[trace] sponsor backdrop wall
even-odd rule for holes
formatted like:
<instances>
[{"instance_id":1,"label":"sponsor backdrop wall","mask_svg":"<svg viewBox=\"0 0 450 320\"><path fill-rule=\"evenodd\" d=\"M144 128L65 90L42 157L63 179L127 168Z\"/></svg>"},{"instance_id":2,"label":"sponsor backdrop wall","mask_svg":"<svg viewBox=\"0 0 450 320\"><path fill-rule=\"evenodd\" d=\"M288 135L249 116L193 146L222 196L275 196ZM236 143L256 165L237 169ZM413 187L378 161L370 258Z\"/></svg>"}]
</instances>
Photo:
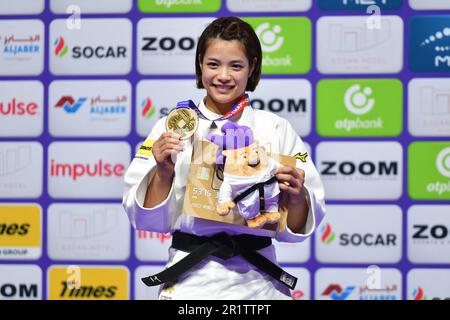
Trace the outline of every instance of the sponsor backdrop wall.
<instances>
[{"instance_id":1,"label":"sponsor backdrop wall","mask_svg":"<svg viewBox=\"0 0 450 320\"><path fill-rule=\"evenodd\" d=\"M254 27L261 41L264 54L262 82L251 97L253 107L270 111L288 119L308 145L326 188L328 216L313 236L302 244L277 244L279 259L288 270L299 277L299 283L292 296L297 299L449 299L450 290L450 0L441 0L50 0L0 1L0 299L154 299L157 291L145 287L139 279L161 269L166 259L171 236L132 230L120 203L123 175L135 152L158 119L168 113L178 100L189 98L198 101L205 93L194 88L194 56L197 39L202 29L217 16L231 15L241 16Z\"/></svg>"}]
</instances>

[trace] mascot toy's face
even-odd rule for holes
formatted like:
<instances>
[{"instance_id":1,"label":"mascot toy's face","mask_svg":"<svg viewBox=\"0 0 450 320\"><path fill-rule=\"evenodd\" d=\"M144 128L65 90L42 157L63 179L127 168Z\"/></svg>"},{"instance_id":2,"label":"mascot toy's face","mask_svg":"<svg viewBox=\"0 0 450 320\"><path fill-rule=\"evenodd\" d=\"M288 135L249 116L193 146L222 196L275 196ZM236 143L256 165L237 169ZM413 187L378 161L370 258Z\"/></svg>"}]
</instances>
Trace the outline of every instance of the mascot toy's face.
<instances>
[{"instance_id":1,"label":"mascot toy's face","mask_svg":"<svg viewBox=\"0 0 450 320\"><path fill-rule=\"evenodd\" d=\"M226 157L225 164L224 172L232 175L241 176L252 176L259 175L268 166L267 160L267 156L263 148L259 146L258 141L255 140L251 145L239 149L223 150L222 153Z\"/></svg>"}]
</instances>

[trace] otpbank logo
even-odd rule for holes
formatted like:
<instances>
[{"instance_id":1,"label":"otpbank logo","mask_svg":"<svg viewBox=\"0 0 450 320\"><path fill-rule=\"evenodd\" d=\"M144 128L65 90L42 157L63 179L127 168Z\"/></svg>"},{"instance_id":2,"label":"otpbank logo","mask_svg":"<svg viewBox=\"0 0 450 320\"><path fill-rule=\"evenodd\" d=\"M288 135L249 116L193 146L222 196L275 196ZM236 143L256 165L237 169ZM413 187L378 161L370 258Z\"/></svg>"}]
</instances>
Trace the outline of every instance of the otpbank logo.
<instances>
[{"instance_id":1,"label":"otpbank logo","mask_svg":"<svg viewBox=\"0 0 450 320\"><path fill-rule=\"evenodd\" d=\"M84 18L82 22L82 27L77 29L73 28L68 28L66 19L56 19L51 22L50 27L48 49L51 54L49 54L49 67L52 74L59 75L95 75L99 74L106 75L122 75L127 74L131 70L132 32L132 25L130 20L122 18L100 19L88 19Z\"/></svg>"},{"instance_id":2,"label":"otpbank logo","mask_svg":"<svg viewBox=\"0 0 450 320\"><path fill-rule=\"evenodd\" d=\"M74 266L53 266L48 269L48 277L47 295L49 300L127 300L130 298L129 283L129 271L126 267L104 266L84 266L80 267Z\"/></svg>"},{"instance_id":3,"label":"otpbank logo","mask_svg":"<svg viewBox=\"0 0 450 320\"><path fill-rule=\"evenodd\" d=\"M450 14L443 16L416 16L411 19L410 24L410 41L409 50L410 70L417 72L450 72Z\"/></svg>"},{"instance_id":4,"label":"otpbank logo","mask_svg":"<svg viewBox=\"0 0 450 320\"><path fill-rule=\"evenodd\" d=\"M398 9L403 5L403 0L318 0L319 7L323 10L366 10L370 6L375 5L382 9Z\"/></svg>"},{"instance_id":5,"label":"otpbank logo","mask_svg":"<svg viewBox=\"0 0 450 320\"><path fill-rule=\"evenodd\" d=\"M64 57L67 53L69 49L69 48L64 39L62 36L60 36L55 40L54 45L54 55L58 57Z\"/></svg>"},{"instance_id":6,"label":"otpbank logo","mask_svg":"<svg viewBox=\"0 0 450 320\"><path fill-rule=\"evenodd\" d=\"M308 72L311 67L312 31L311 21L307 18L301 17L286 17L284 18L248 18L244 19L253 27L260 41L263 53L262 70L263 74L291 74L298 73L303 74Z\"/></svg>"},{"instance_id":7,"label":"otpbank logo","mask_svg":"<svg viewBox=\"0 0 450 320\"><path fill-rule=\"evenodd\" d=\"M148 13L193 13L216 12L220 9L221 5L221 0L156 0L138 0L138 7L141 12Z\"/></svg>"},{"instance_id":8,"label":"otpbank logo","mask_svg":"<svg viewBox=\"0 0 450 320\"><path fill-rule=\"evenodd\" d=\"M252 1L244 0L227 0L227 6L230 11L235 12L272 12L276 11L281 12L293 12L298 11L302 12L307 11L311 8L312 0L250 0Z\"/></svg>"},{"instance_id":9,"label":"otpbank logo","mask_svg":"<svg viewBox=\"0 0 450 320\"><path fill-rule=\"evenodd\" d=\"M409 146L408 153L408 188L410 196L414 199L425 199L448 200L450 197L450 143L446 142L414 142ZM422 169L427 167L427 171Z\"/></svg>"},{"instance_id":10,"label":"otpbank logo","mask_svg":"<svg viewBox=\"0 0 450 320\"><path fill-rule=\"evenodd\" d=\"M41 256L42 248L42 208L37 204L22 205L18 204L2 204L0 207L0 260L22 260L37 259Z\"/></svg>"},{"instance_id":11,"label":"otpbank logo","mask_svg":"<svg viewBox=\"0 0 450 320\"><path fill-rule=\"evenodd\" d=\"M105 142L93 141L91 142L54 142L50 144L48 151L48 178L49 194L55 198L103 198L107 199L121 198L124 173L130 162L130 146L124 142Z\"/></svg>"},{"instance_id":12,"label":"otpbank logo","mask_svg":"<svg viewBox=\"0 0 450 320\"><path fill-rule=\"evenodd\" d=\"M333 242L336 237L336 234L329 223L327 223L321 227L320 234L321 239L322 243L329 245L329 244Z\"/></svg>"},{"instance_id":13,"label":"otpbank logo","mask_svg":"<svg viewBox=\"0 0 450 320\"><path fill-rule=\"evenodd\" d=\"M320 18L317 23L317 33L321 35L317 40L317 68L321 73L330 74L334 74L397 73L401 71L403 66L403 20L397 16L383 16L379 18L379 28L373 28L368 26L368 16L325 16Z\"/></svg>"},{"instance_id":14,"label":"otpbank logo","mask_svg":"<svg viewBox=\"0 0 450 320\"><path fill-rule=\"evenodd\" d=\"M41 20L21 20L3 19L0 23L0 75L19 76L35 76L42 73L44 66L44 50L45 26Z\"/></svg>"},{"instance_id":15,"label":"otpbank logo","mask_svg":"<svg viewBox=\"0 0 450 320\"><path fill-rule=\"evenodd\" d=\"M332 300L346 300L355 289L357 287L353 286L347 286L343 288L340 284L331 284L320 294L323 296L327 296Z\"/></svg>"},{"instance_id":16,"label":"otpbank logo","mask_svg":"<svg viewBox=\"0 0 450 320\"><path fill-rule=\"evenodd\" d=\"M402 131L402 117L403 99L402 84L399 80L393 79L352 79L348 80L322 80L318 83L317 92L317 129L320 135L325 136L398 136Z\"/></svg>"}]
</instances>

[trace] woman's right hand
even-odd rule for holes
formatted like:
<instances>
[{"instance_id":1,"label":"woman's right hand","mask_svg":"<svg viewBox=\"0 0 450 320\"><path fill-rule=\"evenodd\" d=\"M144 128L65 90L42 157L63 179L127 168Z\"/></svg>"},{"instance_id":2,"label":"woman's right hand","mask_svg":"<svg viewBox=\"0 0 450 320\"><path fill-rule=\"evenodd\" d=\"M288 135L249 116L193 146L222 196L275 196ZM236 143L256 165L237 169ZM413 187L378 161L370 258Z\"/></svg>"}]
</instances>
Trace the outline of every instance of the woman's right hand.
<instances>
[{"instance_id":1,"label":"woman's right hand","mask_svg":"<svg viewBox=\"0 0 450 320\"><path fill-rule=\"evenodd\" d=\"M180 135L174 133L166 132L161 135L154 143L152 147L152 152L157 164L157 169L156 174L162 179L169 179L171 180L174 174L174 158L180 151L184 150L184 143L180 139Z\"/></svg>"}]
</instances>

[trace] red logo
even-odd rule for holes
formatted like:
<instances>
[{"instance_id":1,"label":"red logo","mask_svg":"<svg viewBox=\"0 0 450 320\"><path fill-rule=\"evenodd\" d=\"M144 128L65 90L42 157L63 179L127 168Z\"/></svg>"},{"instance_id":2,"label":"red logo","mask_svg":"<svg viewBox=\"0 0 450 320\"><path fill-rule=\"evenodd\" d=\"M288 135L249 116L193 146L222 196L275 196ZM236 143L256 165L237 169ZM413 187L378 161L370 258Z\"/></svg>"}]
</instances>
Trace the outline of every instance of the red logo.
<instances>
[{"instance_id":1,"label":"red logo","mask_svg":"<svg viewBox=\"0 0 450 320\"><path fill-rule=\"evenodd\" d=\"M0 114L3 115L37 115L38 104L35 102L23 103L25 102L18 102L14 97L11 102L6 103L0 102Z\"/></svg>"},{"instance_id":2,"label":"red logo","mask_svg":"<svg viewBox=\"0 0 450 320\"><path fill-rule=\"evenodd\" d=\"M101 159L94 163L89 163L85 164L79 163L55 163L55 159L51 159L51 164L50 173L52 177L71 177L74 182L79 178L86 176L93 177L120 177L124 175L125 167L122 163L113 164L105 162Z\"/></svg>"},{"instance_id":3,"label":"red logo","mask_svg":"<svg viewBox=\"0 0 450 320\"><path fill-rule=\"evenodd\" d=\"M139 230L137 231L138 239L151 239L149 240L156 239L160 241L162 245L165 241L166 241L172 238L172 237L170 233L165 234L153 232Z\"/></svg>"}]
</instances>

